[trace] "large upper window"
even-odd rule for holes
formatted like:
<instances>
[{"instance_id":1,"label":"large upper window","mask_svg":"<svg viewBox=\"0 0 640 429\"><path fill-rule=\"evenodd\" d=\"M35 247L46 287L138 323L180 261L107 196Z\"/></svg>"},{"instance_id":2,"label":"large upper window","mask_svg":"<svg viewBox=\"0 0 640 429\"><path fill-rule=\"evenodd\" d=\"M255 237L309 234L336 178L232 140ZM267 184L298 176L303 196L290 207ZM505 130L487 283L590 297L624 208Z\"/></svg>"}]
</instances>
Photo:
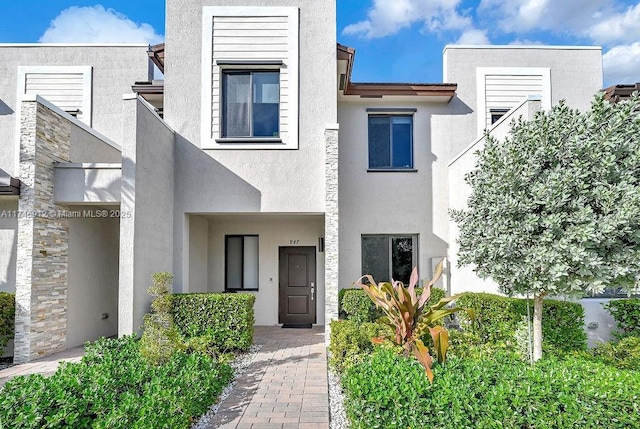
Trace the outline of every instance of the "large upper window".
<instances>
[{"instance_id":1,"label":"large upper window","mask_svg":"<svg viewBox=\"0 0 640 429\"><path fill-rule=\"evenodd\" d=\"M258 235L227 235L225 238L225 290L258 290L258 286L259 282L258 277Z\"/></svg>"},{"instance_id":2,"label":"large upper window","mask_svg":"<svg viewBox=\"0 0 640 429\"><path fill-rule=\"evenodd\" d=\"M279 71L224 71L223 76L223 109L222 118L223 124L222 133L223 137L279 137L279 120L280 78Z\"/></svg>"},{"instance_id":3,"label":"large upper window","mask_svg":"<svg viewBox=\"0 0 640 429\"><path fill-rule=\"evenodd\" d=\"M372 274L376 282L395 280L399 280L406 284L409 282L412 269L417 265L417 236L413 235L362 235L362 274Z\"/></svg>"},{"instance_id":4,"label":"large upper window","mask_svg":"<svg viewBox=\"0 0 640 429\"><path fill-rule=\"evenodd\" d=\"M369 169L402 169L413 168L413 117L408 115L370 115L368 119L368 131Z\"/></svg>"}]
</instances>

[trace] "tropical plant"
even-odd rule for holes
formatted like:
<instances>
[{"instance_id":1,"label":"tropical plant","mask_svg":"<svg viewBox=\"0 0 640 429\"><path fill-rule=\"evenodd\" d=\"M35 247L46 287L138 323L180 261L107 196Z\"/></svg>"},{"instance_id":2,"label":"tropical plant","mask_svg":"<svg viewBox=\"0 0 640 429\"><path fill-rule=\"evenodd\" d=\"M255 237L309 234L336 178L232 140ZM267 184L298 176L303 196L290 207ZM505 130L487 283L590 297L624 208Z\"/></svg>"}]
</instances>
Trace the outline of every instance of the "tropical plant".
<instances>
[{"instance_id":1,"label":"tropical plant","mask_svg":"<svg viewBox=\"0 0 640 429\"><path fill-rule=\"evenodd\" d=\"M504 294L534 294L533 340L534 361L542 357L542 328L543 298L548 296L577 295L600 292L607 287L619 287L630 292L640 287L640 183L640 97L637 93L627 101L612 104L601 94L595 97L589 110L584 113L571 109L562 101L549 112L540 112L530 121L519 119L513 125L509 136L501 142L487 134L484 148L478 152L476 169L464 178L472 188L466 210L453 211L452 216L459 226L459 265L473 265L478 277L495 280Z\"/></svg>"},{"instance_id":2,"label":"tropical plant","mask_svg":"<svg viewBox=\"0 0 640 429\"><path fill-rule=\"evenodd\" d=\"M429 333L432 339L435 352L438 362L444 363L449 344L449 335L447 330L441 323L442 319L462 309L463 308L444 308L447 304L461 296L459 295L443 298L437 303L430 306L426 305L431 295L431 288L438 281L442 274L444 261L440 261L437 266L433 277L424 287L422 294L418 296L415 290L419 280L417 267L413 269L408 288L401 281L384 282L376 283L371 275L363 276L353 284L362 288L376 305L385 315L379 320L393 329L393 333L372 339L376 343L381 343L386 339L390 340L402 348L402 352L405 357L414 356L424 368L430 382L434 381L432 369L433 359L423 341L422 337Z\"/></svg>"}]
</instances>

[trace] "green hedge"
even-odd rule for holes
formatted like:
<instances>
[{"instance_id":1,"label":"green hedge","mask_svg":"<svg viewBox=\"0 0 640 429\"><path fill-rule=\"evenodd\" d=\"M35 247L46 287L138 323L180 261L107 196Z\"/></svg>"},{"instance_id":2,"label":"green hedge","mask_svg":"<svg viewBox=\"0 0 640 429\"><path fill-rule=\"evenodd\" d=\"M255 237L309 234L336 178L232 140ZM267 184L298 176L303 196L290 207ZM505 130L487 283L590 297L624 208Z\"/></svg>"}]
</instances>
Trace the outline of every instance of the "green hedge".
<instances>
[{"instance_id":1,"label":"green hedge","mask_svg":"<svg viewBox=\"0 0 640 429\"><path fill-rule=\"evenodd\" d=\"M561 360L556 358L544 359L533 366L499 355L484 360L462 359L449 360L444 367L436 365L434 382L431 386L425 376L424 370L416 360L404 358L385 348L376 348L375 352L347 370L341 382L346 396L345 406L352 429L430 428L449 429L472 428L522 428L527 429L558 428L593 428L623 429L640 427L640 398L638 394L640 383L640 371L624 371L588 359L572 358Z\"/></svg>"},{"instance_id":2,"label":"green hedge","mask_svg":"<svg viewBox=\"0 0 640 429\"><path fill-rule=\"evenodd\" d=\"M606 364L614 366L621 369L640 370L640 337L629 336L617 342L608 342L600 344L591 351L594 357L598 360Z\"/></svg>"},{"instance_id":3,"label":"green hedge","mask_svg":"<svg viewBox=\"0 0 640 429\"><path fill-rule=\"evenodd\" d=\"M603 305L616 321L618 329L616 336L620 338L631 336L640 337L640 299L636 298L628 299L612 300Z\"/></svg>"},{"instance_id":4,"label":"green hedge","mask_svg":"<svg viewBox=\"0 0 640 429\"><path fill-rule=\"evenodd\" d=\"M375 305L362 289L358 288L352 288L350 289L342 289L339 293L339 300L341 317L358 323L373 322L383 315L382 311L376 308ZM431 297L427 305L436 303L446 295L443 289L433 287ZM416 294L422 293L422 288L416 288Z\"/></svg>"},{"instance_id":5,"label":"green hedge","mask_svg":"<svg viewBox=\"0 0 640 429\"><path fill-rule=\"evenodd\" d=\"M341 374L345 369L362 360L365 354L369 354L373 349L371 338L379 336L389 328L378 323L365 322L361 323L350 320L333 320L331 324L330 344L329 348L330 356L329 363L332 368Z\"/></svg>"},{"instance_id":6,"label":"green hedge","mask_svg":"<svg viewBox=\"0 0 640 429\"><path fill-rule=\"evenodd\" d=\"M7 344L14 336L15 312L15 295L7 292L0 292L0 356L2 356L2 351Z\"/></svg>"},{"instance_id":7,"label":"green hedge","mask_svg":"<svg viewBox=\"0 0 640 429\"><path fill-rule=\"evenodd\" d=\"M191 427L192 419L205 413L211 404L215 403L224 387L230 382L233 376L231 367L203 354L177 352L163 365L153 365L141 357L138 349L139 343L134 336L117 339L102 339L88 346L81 362L72 364L63 363L53 376L46 378L40 375L13 378L4 387L0 404L0 427L18 429L54 428L95 429L144 429L148 428L185 429Z\"/></svg>"},{"instance_id":8,"label":"green hedge","mask_svg":"<svg viewBox=\"0 0 640 429\"><path fill-rule=\"evenodd\" d=\"M247 351L252 344L255 320L254 311L255 295L239 293L194 293L190 294L172 294L172 306L171 311L176 326L182 335L188 339L205 336L212 347L220 351L236 350Z\"/></svg>"},{"instance_id":9,"label":"green hedge","mask_svg":"<svg viewBox=\"0 0 640 429\"><path fill-rule=\"evenodd\" d=\"M466 330L478 336L483 343L504 344L513 343L518 326L527 315L527 299L510 298L486 293L466 293L456 301L457 306L475 309L475 324L471 322L464 312L460 312L461 326ZM584 309L579 303L551 300L545 300L543 308L543 348L547 351L559 351L563 352L586 349L586 335L583 330L584 320ZM530 304L530 314L533 315L533 303L531 299Z\"/></svg>"}]
</instances>

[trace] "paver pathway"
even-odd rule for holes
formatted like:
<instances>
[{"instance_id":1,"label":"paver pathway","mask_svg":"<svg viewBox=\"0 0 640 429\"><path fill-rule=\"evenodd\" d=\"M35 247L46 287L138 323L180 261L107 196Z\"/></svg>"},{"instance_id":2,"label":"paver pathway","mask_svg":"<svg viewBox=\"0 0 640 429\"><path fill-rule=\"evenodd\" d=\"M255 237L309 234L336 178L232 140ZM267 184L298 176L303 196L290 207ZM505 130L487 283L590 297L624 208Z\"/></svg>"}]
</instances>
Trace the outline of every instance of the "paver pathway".
<instances>
[{"instance_id":1,"label":"paver pathway","mask_svg":"<svg viewBox=\"0 0 640 429\"><path fill-rule=\"evenodd\" d=\"M76 362L80 361L84 353L84 346L79 346L42 358L26 363L0 370L0 388L13 377L34 374L42 374L46 376L51 375L56 371L60 362L65 361Z\"/></svg>"},{"instance_id":2,"label":"paver pathway","mask_svg":"<svg viewBox=\"0 0 640 429\"><path fill-rule=\"evenodd\" d=\"M264 345L246 370L239 378L231 393L221 404L217 414L212 419L209 428L265 429L272 428L329 429L329 412L326 350L324 339L324 326L307 329L284 329L277 327L255 327L254 343Z\"/></svg>"},{"instance_id":3,"label":"paver pathway","mask_svg":"<svg viewBox=\"0 0 640 429\"><path fill-rule=\"evenodd\" d=\"M324 337L324 327L318 326L311 329L283 329L279 327L255 327L254 343L263 346L246 370L239 378L231 393L221 404L217 414L212 419L207 428L267 429L272 428L329 429L329 407L326 351ZM53 374L62 360L78 362L84 353L84 347L81 346L24 364L14 366L0 371L0 387L15 376L39 373L45 375Z\"/></svg>"}]
</instances>

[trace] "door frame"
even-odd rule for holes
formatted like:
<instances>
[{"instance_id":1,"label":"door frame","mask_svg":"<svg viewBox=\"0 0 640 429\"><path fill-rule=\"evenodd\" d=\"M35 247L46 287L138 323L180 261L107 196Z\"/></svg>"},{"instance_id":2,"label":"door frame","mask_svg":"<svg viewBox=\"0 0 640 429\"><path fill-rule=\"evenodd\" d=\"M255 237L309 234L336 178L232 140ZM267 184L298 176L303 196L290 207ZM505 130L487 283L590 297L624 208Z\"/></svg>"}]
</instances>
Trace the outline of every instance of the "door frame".
<instances>
[{"instance_id":1,"label":"door frame","mask_svg":"<svg viewBox=\"0 0 640 429\"><path fill-rule=\"evenodd\" d=\"M317 319L318 307L317 309L318 295L317 266L317 246L278 246L278 324L289 323L306 323L317 324ZM313 282L315 285L315 298L310 300L309 309L309 318L312 321L298 322L284 322L284 317L285 305L284 301L286 297L285 288L282 282L283 279L282 264L283 251L292 250L306 251L313 255L312 266L312 273L309 277L309 282ZM309 283L308 287L309 293L311 287Z\"/></svg>"}]
</instances>

